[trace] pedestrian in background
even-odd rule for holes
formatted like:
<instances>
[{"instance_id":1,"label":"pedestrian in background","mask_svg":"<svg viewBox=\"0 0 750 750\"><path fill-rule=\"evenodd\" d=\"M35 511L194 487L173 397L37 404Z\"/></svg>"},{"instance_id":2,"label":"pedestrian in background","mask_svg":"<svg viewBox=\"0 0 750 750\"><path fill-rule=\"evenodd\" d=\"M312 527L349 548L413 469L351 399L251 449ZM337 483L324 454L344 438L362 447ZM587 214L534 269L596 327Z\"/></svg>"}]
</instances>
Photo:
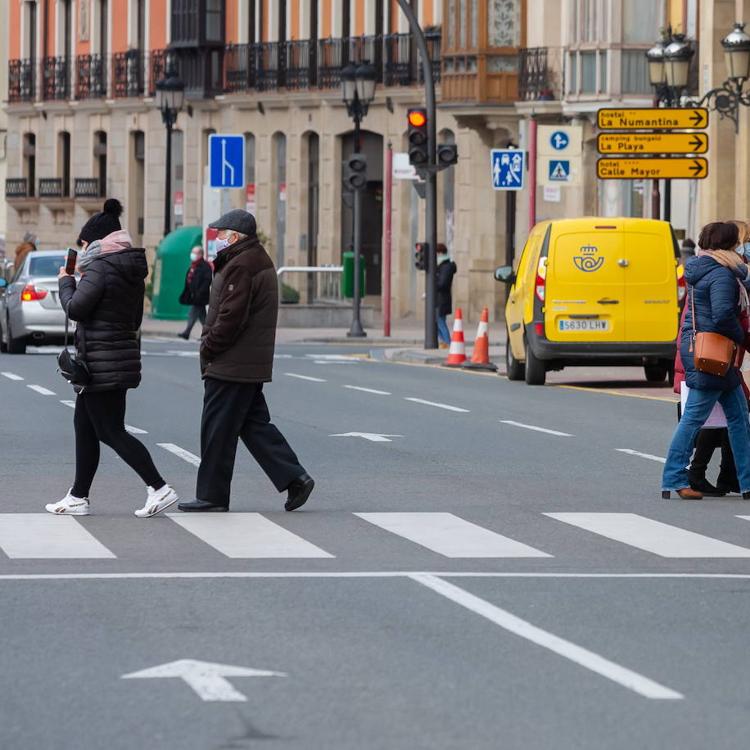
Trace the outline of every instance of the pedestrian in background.
<instances>
[{"instance_id":1,"label":"pedestrian in background","mask_svg":"<svg viewBox=\"0 0 750 750\"><path fill-rule=\"evenodd\" d=\"M315 484L279 430L272 424L263 391L263 383L271 382L278 311L278 280L273 263L257 237L255 217L243 210L235 208L209 226L218 231L214 264L215 273L200 353L201 370L204 381L204 401L201 428L201 462L198 472L195 501L179 503L179 509L188 512L228 512L237 444L240 438L279 492L288 491L285 510L292 511L302 506L310 496Z\"/></svg>"},{"instance_id":2,"label":"pedestrian in background","mask_svg":"<svg viewBox=\"0 0 750 750\"><path fill-rule=\"evenodd\" d=\"M134 512L137 517L151 517L178 501L177 493L163 480L144 445L125 430L126 390L137 388L141 380L141 359L139 331L142 322L145 284L148 268L144 248L134 248L129 234L121 229L119 218L123 208L118 200L110 199L105 202L103 211L93 215L82 228L77 243L82 250L78 258L78 269L82 275L79 282L62 267L59 274L60 301L70 319L78 323L75 336L78 358L87 364L91 381L84 387L77 387L74 417L75 439L75 482L62 501L46 504L46 510L53 514L88 515L90 489L99 464L101 442L109 446L139 475L148 489L144 507Z\"/></svg>"},{"instance_id":3,"label":"pedestrian in background","mask_svg":"<svg viewBox=\"0 0 750 750\"><path fill-rule=\"evenodd\" d=\"M682 241L680 250L681 260L683 264L687 262L690 258L695 257L696 251L696 246L694 241L690 238L686 238Z\"/></svg>"},{"instance_id":4,"label":"pedestrian in background","mask_svg":"<svg viewBox=\"0 0 750 750\"><path fill-rule=\"evenodd\" d=\"M452 313L452 288L453 278L457 271L457 267L450 257L446 245L438 242L437 249L437 280L436 284L437 298L437 308L436 313L440 348L447 349L450 345L451 337L446 318Z\"/></svg>"},{"instance_id":5,"label":"pedestrian in background","mask_svg":"<svg viewBox=\"0 0 750 750\"><path fill-rule=\"evenodd\" d=\"M22 242L15 248L14 259L14 268L16 271L21 268L28 253L37 249L36 244L36 236L29 232L26 232Z\"/></svg>"},{"instance_id":6,"label":"pedestrian in background","mask_svg":"<svg viewBox=\"0 0 750 750\"><path fill-rule=\"evenodd\" d=\"M211 265L204 258L204 252L202 246L196 246L192 248L190 256L191 264L186 274L185 285L179 300L180 304L190 306L186 329L177 335L187 341L195 324L198 320L203 326L206 321L206 307L209 302L209 296L212 277Z\"/></svg>"},{"instance_id":7,"label":"pedestrian in background","mask_svg":"<svg viewBox=\"0 0 750 750\"><path fill-rule=\"evenodd\" d=\"M735 362L731 364L726 375L720 376L709 374L696 369L693 355L695 332L717 333L731 340L739 347L746 343L746 334L740 322L740 289L735 274L712 256L719 250L737 250L740 236L737 226L729 221L706 224L697 242L703 252L685 266L685 278L689 286L686 312L680 338L680 355L684 365L686 382L690 390L682 417L675 432L668 452L663 474L662 489L665 494L674 489L682 499L701 499L704 495L690 487L687 469L696 439L716 403L720 402L725 414L740 487L744 498L750 499L750 429L747 402L741 386L741 374Z\"/></svg>"}]
</instances>

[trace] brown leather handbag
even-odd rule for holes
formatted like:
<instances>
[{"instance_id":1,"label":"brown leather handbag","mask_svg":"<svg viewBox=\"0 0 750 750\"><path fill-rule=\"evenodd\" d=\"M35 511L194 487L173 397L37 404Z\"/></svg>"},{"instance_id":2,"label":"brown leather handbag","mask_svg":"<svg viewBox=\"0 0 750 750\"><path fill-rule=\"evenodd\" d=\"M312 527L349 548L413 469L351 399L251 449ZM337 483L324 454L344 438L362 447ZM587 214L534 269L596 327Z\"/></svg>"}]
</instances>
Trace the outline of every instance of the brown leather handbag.
<instances>
[{"instance_id":1,"label":"brown leather handbag","mask_svg":"<svg viewBox=\"0 0 750 750\"><path fill-rule=\"evenodd\" d=\"M726 376L735 360L737 353L737 346L734 341L720 334L711 332L697 332L693 288L691 295L691 305L693 332L691 347L694 357L694 367L700 372L720 377Z\"/></svg>"}]
</instances>

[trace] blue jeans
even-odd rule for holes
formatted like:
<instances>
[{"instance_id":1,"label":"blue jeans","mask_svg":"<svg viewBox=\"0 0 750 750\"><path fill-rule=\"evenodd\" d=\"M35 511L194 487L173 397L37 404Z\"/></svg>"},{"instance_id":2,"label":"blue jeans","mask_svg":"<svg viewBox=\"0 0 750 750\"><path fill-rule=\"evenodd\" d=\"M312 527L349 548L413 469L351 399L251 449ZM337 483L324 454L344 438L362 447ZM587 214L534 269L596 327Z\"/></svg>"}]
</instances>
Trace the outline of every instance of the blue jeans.
<instances>
[{"instance_id":1,"label":"blue jeans","mask_svg":"<svg viewBox=\"0 0 750 750\"><path fill-rule=\"evenodd\" d=\"M441 342L448 344L450 344L451 338L450 332L447 324L445 315L441 316L438 312L437 317L438 336Z\"/></svg>"},{"instance_id":2,"label":"blue jeans","mask_svg":"<svg viewBox=\"0 0 750 750\"><path fill-rule=\"evenodd\" d=\"M750 423L748 413L748 404L741 386L730 391L690 389L684 412L672 439L663 473L662 490L677 490L690 487L687 470L694 447L697 435L707 419L717 401L721 404L726 416L730 442L736 465L740 488L743 492L750 491Z\"/></svg>"}]
</instances>

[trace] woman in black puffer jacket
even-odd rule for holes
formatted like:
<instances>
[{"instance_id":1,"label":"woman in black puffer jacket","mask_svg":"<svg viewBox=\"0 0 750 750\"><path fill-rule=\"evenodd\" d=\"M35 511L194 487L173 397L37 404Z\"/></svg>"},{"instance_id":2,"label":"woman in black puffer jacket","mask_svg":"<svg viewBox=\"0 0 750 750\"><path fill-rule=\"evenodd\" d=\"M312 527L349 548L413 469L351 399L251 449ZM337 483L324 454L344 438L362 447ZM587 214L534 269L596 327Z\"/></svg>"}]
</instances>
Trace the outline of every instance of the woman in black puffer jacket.
<instances>
[{"instance_id":1,"label":"woman in black puffer jacket","mask_svg":"<svg viewBox=\"0 0 750 750\"><path fill-rule=\"evenodd\" d=\"M99 464L100 442L108 445L135 470L147 486L147 497L144 507L134 512L137 517L148 517L157 514L177 501L177 494L161 477L144 445L125 430L126 391L139 386L141 378L141 361L139 335L143 312L144 283L148 270L144 249L132 247L129 234L121 229L119 218L122 208L118 200L110 199L105 202L103 211L94 215L81 230L77 244L83 248L77 265L83 276L78 283L61 268L59 276L60 301L71 320L77 321L76 344L79 358L86 362L91 375L90 384L78 389L74 419L76 442L76 473L74 485L62 500L47 505L45 509L54 514L89 515L89 491Z\"/></svg>"}]
</instances>

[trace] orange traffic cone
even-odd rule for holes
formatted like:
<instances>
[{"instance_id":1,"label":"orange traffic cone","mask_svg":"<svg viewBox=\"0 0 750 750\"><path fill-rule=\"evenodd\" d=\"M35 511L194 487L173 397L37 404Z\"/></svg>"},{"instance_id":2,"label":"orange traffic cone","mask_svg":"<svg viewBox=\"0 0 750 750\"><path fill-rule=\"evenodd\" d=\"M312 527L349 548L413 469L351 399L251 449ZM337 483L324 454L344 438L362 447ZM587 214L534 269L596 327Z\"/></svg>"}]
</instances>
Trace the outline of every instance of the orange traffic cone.
<instances>
[{"instance_id":1,"label":"orange traffic cone","mask_svg":"<svg viewBox=\"0 0 750 750\"><path fill-rule=\"evenodd\" d=\"M452 367L460 367L466 362L465 345L463 327L462 312L461 308L457 308L455 315L450 347L448 356L443 366Z\"/></svg>"},{"instance_id":2,"label":"orange traffic cone","mask_svg":"<svg viewBox=\"0 0 750 750\"><path fill-rule=\"evenodd\" d=\"M488 314L488 308L484 306L478 327L471 361L462 366L467 369L478 369L492 371L497 371L497 366L489 360Z\"/></svg>"}]
</instances>

